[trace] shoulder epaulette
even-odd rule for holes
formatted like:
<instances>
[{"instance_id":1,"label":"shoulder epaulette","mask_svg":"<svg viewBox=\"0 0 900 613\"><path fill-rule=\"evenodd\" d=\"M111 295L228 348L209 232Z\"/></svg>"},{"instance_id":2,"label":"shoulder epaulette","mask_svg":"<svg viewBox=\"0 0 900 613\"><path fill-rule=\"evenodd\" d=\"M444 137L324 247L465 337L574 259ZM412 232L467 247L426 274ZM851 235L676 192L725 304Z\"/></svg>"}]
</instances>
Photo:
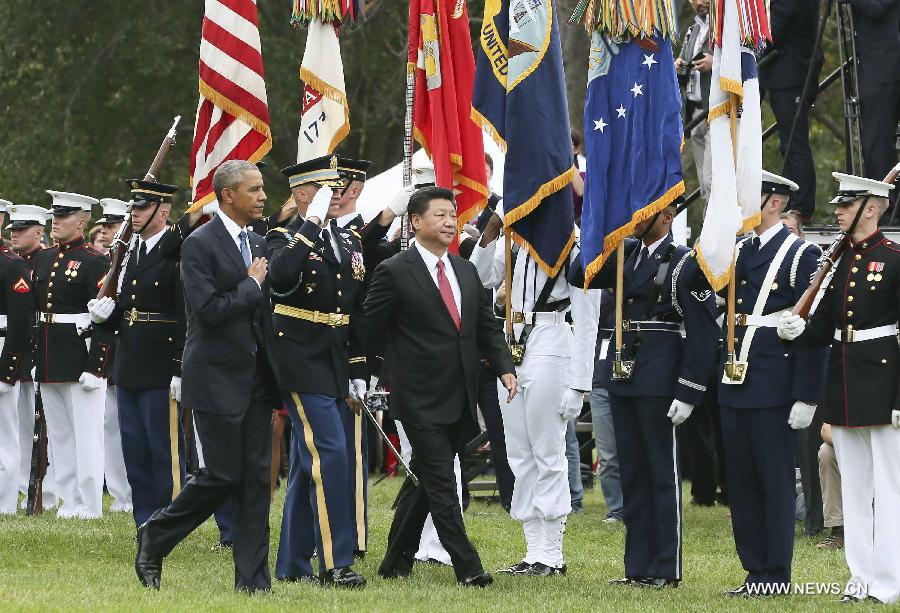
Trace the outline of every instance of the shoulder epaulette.
<instances>
[{"instance_id":1,"label":"shoulder epaulette","mask_svg":"<svg viewBox=\"0 0 900 613\"><path fill-rule=\"evenodd\" d=\"M287 235L289 234L289 231L284 227L277 227L275 228L269 229L266 234L267 237L270 233L274 232L278 232Z\"/></svg>"},{"instance_id":2,"label":"shoulder epaulette","mask_svg":"<svg viewBox=\"0 0 900 613\"><path fill-rule=\"evenodd\" d=\"M900 246L899 244L891 240L885 238L884 243L885 247L895 252L900 253Z\"/></svg>"},{"instance_id":3,"label":"shoulder epaulette","mask_svg":"<svg viewBox=\"0 0 900 613\"><path fill-rule=\"evenodd\" d=\"M107 257L105 254L103 254L95 249L91 246L89 244L85 243L81 248L92 255Z\"/></svg>"}]
</instances>

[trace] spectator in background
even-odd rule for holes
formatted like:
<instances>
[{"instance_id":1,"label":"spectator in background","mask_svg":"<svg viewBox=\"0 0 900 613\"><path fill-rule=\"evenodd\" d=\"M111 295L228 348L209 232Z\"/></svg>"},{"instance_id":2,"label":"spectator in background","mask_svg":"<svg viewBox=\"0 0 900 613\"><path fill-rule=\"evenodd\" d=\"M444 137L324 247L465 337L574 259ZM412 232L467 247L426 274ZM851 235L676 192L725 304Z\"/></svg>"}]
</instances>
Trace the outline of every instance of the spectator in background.
<instances>
[{"instance_id":1,"label":"spectator in background","mask_svg":"<svg viewBox=\"0 0 900 613\"><path fill-rule=\"evenodd\" d=\"M830 535L822 542L815 546L820 549L842 549L844 545L844 538L841 485L841 475L834 449L830 423L823 423L820 433L822 443L818 451L818 460L824 516L824 526L830 529Z\"/></svg>"},{"instance_id":2,"label":"spectator in background","mask_svg":"<svg viewBox=\"0 0 900 613\"><path fill-rule=\"evenodd\" d=\"M778 125L781 154L784 160L783 175L799 184L799 190L791 197L790 208L799 212L803 221L808 222L812 217L815 206L816 177L814 163L809 143L809 107L815 98L816 88L808 92L807 99L801 104L801 97L815 43L819 16L819 0L792 0L771 2L771 32L774 57L765 59L759 70L760 89L767 95ZM825 59L821 49L817 49L813 58L815 85ZM791 138L792 128L799 105L802 108Z\"/></svg>"},{"instance_id":3,"label":"spectator in background","mask_svg":"<svg viewBox=\"0 0 900 613\"><path fill-rule=\"evenodd\" d=\"M799 212L793 210L785 212L781 216L781 220L791 233L802 239L805 238L803 227Z\"/></svg>"},{"instance_id":4,"label":"spectator in background","mask_svg":"<svg viewBox=\"0 0 900 613\"><path fill-rule=\"evenodd\" d=\"M574 171L572 183L572 189L574 209L574 217L576 225L580 225L580 221L583 203L584 187L584 180L586 165L586 159L583 153L583 145L582 136L579 131L572 129L571 133L571 137L573 149L573 159Z\"/></svg>"},{"instance_id":5,"label":"spectator in background","mask_svg":"<svg viewBox=\"0 0 900 613\"><path fill-rule=\"evenodd\" d=\"M93 248L101 253L105 254L109 253L108 244L102 235L103 227L100 225L96 225L90 229L89 234L89 241L88 241Z\"/></svg>"},{"instance_id":6,"label":"spectator in background","mask_svg":"<svg viewBox=\"0 0 900 613\"><path fill-rule=\"evenodd\" d=\"M689 0L696 13L693 22L685 32L679 56L674 62L681 85L685 88L685 125L697 117L705 117L708 113L712 63L708 20L709 0ZM691 130L690 141L703 202L708 202L711 183L711 152L708 123L704 119Z\"/></svg>"}]
</instances>

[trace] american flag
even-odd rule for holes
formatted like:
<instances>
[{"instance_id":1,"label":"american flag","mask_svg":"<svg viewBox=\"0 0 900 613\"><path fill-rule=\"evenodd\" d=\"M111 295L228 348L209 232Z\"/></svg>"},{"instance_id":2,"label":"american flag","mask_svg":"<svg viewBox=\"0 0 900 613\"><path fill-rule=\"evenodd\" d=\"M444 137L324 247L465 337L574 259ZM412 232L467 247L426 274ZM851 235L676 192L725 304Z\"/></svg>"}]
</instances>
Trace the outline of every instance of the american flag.
<instances>
[{"instance_id":1,"label":"american flag","mask_svg":"<svg viewBox=\"0 0 900 613\"><path fill-rule=\"evenodd\" d=\"M257 6L255 0L206 0L200 49L199 70L199 98L191 155L190 166L194 211L215 199L211 178L220 164L231 159L258 161L268 153L272 144L258 24Z\"/></svg>"}]
</instances>

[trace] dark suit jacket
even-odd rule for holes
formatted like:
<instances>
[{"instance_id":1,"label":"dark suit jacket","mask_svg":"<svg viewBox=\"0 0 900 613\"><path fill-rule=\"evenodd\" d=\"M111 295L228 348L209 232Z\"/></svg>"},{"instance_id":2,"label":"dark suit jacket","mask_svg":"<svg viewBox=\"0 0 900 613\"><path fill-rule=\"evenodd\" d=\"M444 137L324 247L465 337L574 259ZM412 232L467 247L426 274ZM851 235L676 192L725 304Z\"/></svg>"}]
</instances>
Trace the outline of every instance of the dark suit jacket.
<instances>
[{"instance_id":1,"label":"dark suit jacket","mask_svg":"<svg viewBox=\"0 0 900 613\"><path fill-rule=\"evenodd\" d=\"M486 356L498 375L515 372L508 348L473 264L455 255L449 257L461 291L461 331L458 331L418 250L413 247L383 262L376 271L365 303L370 335L370 347L385 347L381 377L391 389L390 408L394 418L420 424L451 424L459 420L465 407L475 416L480 358Z\"/></svg>"},{"instance_id":2,"label":"dark suit jacket","mask_svg":"<svg viewBox=\"0 0 900 613\"><path fill-rule=\"evenodd\" d=\"M763 89L770 90L802 88L808 71L819 23L819 0L779 0L771 3L771 27L774 49L777 53L776 57L765 64L759 71L760 84ZM824 61L824 56L820 48L814 59L816 66L816 83ZM815 94L815 89L810 94Z\"/></svg>"},{"instance_id":3,"label":"dark suit jacket","mask_svg":"<svg viewBox=\"0 0 900 613\"><path fill-rule=\"evenodd\" d=\"M863 95L877 91L877 86L900 80L900 24L900 0L851 0L852 12L854 22L856 51L859 57L858 74L860 93ZM885 105L893 105L894 101L886 100Z\"/></svg>"},{"instance_id":4,"label":"dark suit jacket","mask_svg":"<svg viewBox=\"0 0 900 613\"><path fill-rule=\"evenodd\" d=\"M249 277L237 247L220 218L216 218L196 230L183 242L181 267L187 320L187 331L182 364L184 405L195 411L234 415L245 411L250 404L258 351L264 351L268 365L275 364L270 353L274 338L267 283L261 288ZM265 257L265 239L251 231L247 234L252 257ZM277 395L277 383L274 373L267 367L266 374L271 384L273 397Z\"/></svg>"}]
</instances>

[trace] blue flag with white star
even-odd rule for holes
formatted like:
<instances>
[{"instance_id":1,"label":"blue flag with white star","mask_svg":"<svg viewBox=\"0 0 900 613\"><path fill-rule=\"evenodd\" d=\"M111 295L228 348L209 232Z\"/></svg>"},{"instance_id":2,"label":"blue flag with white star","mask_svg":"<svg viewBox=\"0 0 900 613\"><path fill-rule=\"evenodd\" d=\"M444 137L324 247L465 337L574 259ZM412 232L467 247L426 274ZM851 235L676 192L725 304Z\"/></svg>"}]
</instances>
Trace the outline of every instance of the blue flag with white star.
<instances>
[{"instance_id":1,"label":"blue flag with white star","mask_svg":"<svg viewBox=\"0 0 900 613\"><path fill-rule=\"evenodd\" d=\"M635 225L654 216L684 193L680 156L683 132L680 95L670 40L654 36L640 39L616 40L595 31L592 37L588 71L588 87L584 113L585 151L587 161L581 231L581 255L587 282L593 277L625 238L633 233Z\"/></svg>"}]
</instances>

